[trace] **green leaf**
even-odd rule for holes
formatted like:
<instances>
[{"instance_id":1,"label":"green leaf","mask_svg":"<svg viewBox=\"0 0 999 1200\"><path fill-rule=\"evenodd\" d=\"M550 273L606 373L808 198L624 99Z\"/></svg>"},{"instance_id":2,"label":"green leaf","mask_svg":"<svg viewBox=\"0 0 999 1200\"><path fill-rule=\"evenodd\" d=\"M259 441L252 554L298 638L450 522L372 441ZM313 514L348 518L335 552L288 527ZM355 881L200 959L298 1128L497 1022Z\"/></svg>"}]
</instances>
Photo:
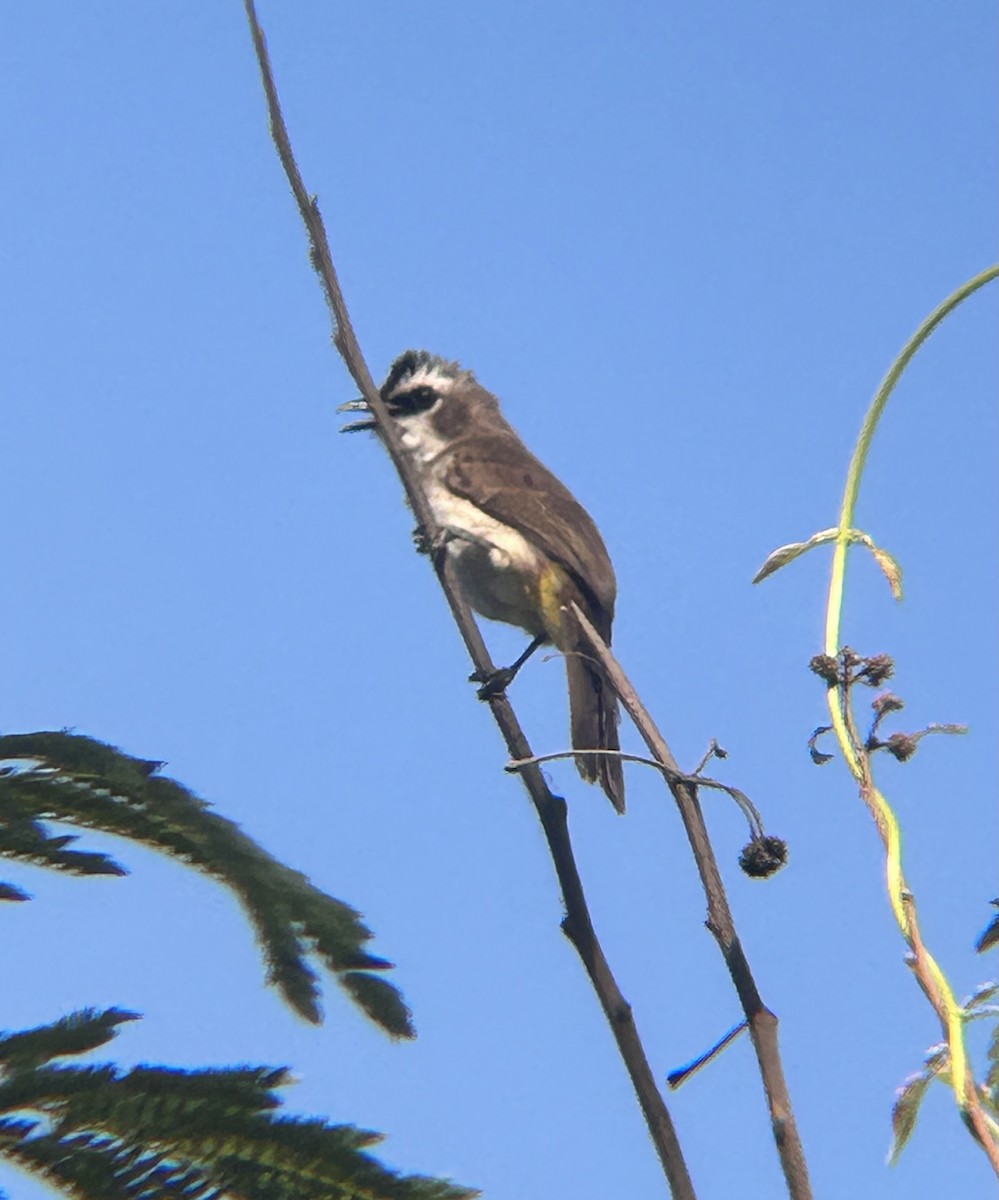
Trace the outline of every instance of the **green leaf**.
<instances>
[{"instance_id":1,"label":"green leaf","mask_svg":"<svg viewBox=\"0 0 999 1200\"><path fill-rule=\"evenodd\" d=\"M907 1079L896 1092L896 1097L892 1112L893 1141L889 1154L889 1165L896 1165L903 1149L910 1139L915 1127L920 1107L932 1076L925 1072L920 1072Z\"/></svg>"},{"instance_id":2,"label":"green leaf","mask_svg":"<svg viewBox=\"0 0 999 1200\"><path fill-rule=\"evenodd\" d=\"M752 580L755 585L815 547L837 541L839 534L838 528L830 528L814 534L806 540L786 544L771 552ZM847 536L850 544L861 544L867 547L888 581L894 598L899 601L903 598L901 566L889 552L878 546L868 534L858 529L851 529Z\"/></svg>"},{"instance_id":3,"label":"green leaf","mask_svg":"<svg viewBox=\"0 0 999 1200\"><path fill-rule=\"evenodd\" d=\"M97 1066L43 1066L14 1073L0 1085L0 1109L19 1112L17 1119L0 1119L0 1158L7 1158L75 1195L100 1200L148 1200L175 1197L191 1200L220 1200L223 1195L244 1200L468 1200L478 1193L441 1179L399 1175L366 1152L380 1141L382 1135L350 1125L333 1125L318 1119L281 1115L275 1090L290 1080L285 1069L255 1067L197 1070L144 1066L124 1072L108 1064ZM26 1119L27 1112L44 1115L44 1122ZM37 1030L8 1037L30 1039Z\"/></svg>"},{"instance_id":4,"label":"green leaf","mask_svg":"<svg viewBox=\"0 0 999 1200\"><path fill-rule=\"evenodd\" d=\"M753 578L752 583L757 584L799 557L814 546L831 539L822 535L816 535L807 541L793 542L779 547L770 553ZM835 536L835 530L826 532Z\"/></svg>"},{"instance_id":5,"label":"green leaf","mask_svg":"<svg viewBox=\"0 0 999 1200\"><path fill-rule=\"evenodd\" d=\"M949 1070L949 1049L945 1042L930 1048L927 1052L924 1069L908 1077L897 1090L892 1112L893 1140L888 1159L889 1165L896 1165L903 1150L914 1130L922 1101L928 1087L933 1080L946 1074Z\"/></svg>"},{"instance_id":6,"label":"green leaf","mask_svg":"<svg viewBox=\"0 0 999 1200\"><path fill-rule=\"evenodd\" d=\"M77 838L73 836L51 836L35 821L23 816L14 816L12 820L0 818L0 855L43 867L47 867L80 875L124 876L129 872L104 853L72 850L65 848ZM16 787L17 775L0 776L0 800Z\"/></svg>"},{"instance_id":7,"label":"green leaf","mask_svg":"<svg viewBox=\"0 0 999 1200\"><path fill-rule=\"evenodd\" d=\"M965 1011L965 1020L978 1019L984 1016L995 1015L995 1008L988 1007L988 1002L994 999L999 993L999 981L989 981L978 986L963 1002L962 1007Z\"/></svg>"},{"instance_id":8,"label":"green leaf","mask_svg":"<svg viewBox=\"0 0 999 1200\"><path fill-rule=\"evenodd\" d=\"M75 1137L66 1139L53 1134L43 1134L23 1141L9 1152L9 1157L23 1169L33 1172L71 1196L98 1200L207 1200L219 1194L206 1177L185 1163L172 1163L159 1154L144 1155L135 1148L105 1139Z\"/></svg>"},{"instance_id":9,"label":"green leaf","mask_svg":"<svg viewBox=\"0 0 999 1200\"><path fill-rule=\"evenodd\" d=\"M395 988L382 978L365 972L350 971L342 975L342 982L363 1010L377 1023L397 1037L410 1038L415 1036L410 1011Z\"/></svg>"},{"instance_id":10,"label":"green leaf","mask_svg":"<svg viewBox=\"0 0 999 1200\"><path fill-rule=\"evenodd\" d=\"M987 1050L988 1068L985 1079L985 1084L991 1094L994 1108L999 1102L999 1023L997 1023L992 1032Z\"/></svg>"},{"instance_id":11,"label":"green leaf","mask_svg":"<svg viewBox=\"0 0 999 1200\"><path fill-rule=\"evenodd\" d=\"M42 732L0 736L0 760L20 765L0 775L0 806L8 829L19 831L23 853L0 838L0 855L26 856L38 865L65 867L68 860L107 873L124 871L105 856L67 850L65 839L50 837L37 822L56 821L126 837L166 853L228 887L240 901L256 933L266 963L267 978L297 1012L312 1023L320 1020L317 976L307 960L315 954L367 1014L393 1037L413 1036L405 1002L393 985L382 979L377 986L347 984L347 976L361 966L369 971L390 971L392 962L366 953L365 945L373 936L355 909L317 889L304 875L285 866L181 783L157 774L163 763L135 758L94 739L70 733Z\"/></svg>"},{"instance_id":12,"label":"green leaf","mask_svg":"<svg viewBox=\"0 0 999 1200\"><path fill-rule=\"evenodd\" d=\"M13 1070L22 1070L37 1067L56 1058L83 1054L108 1042L118 1034L118 1025L140 1019L140 1014L111 1007L107 1010L83 1009L50 1024L10 1034L0 1032L0 1063Z\"/></svg>"}]
</instances>

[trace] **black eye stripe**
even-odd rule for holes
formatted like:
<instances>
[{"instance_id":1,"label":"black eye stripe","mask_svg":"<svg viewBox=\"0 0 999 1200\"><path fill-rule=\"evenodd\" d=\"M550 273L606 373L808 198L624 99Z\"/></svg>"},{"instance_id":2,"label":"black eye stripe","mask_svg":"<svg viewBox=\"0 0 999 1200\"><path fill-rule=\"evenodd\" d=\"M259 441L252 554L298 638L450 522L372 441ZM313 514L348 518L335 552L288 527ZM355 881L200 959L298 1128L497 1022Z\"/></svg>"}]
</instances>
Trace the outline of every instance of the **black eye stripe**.
<instances>
[{"instance_id":1,"label":"black eye stripe","mask_svg":"<svg viewBox=\"0 0 999 1200\"><path fill-rule=\"evenodd\" d=\"M388 403L391 412L398 417L426 411L432 407L441 395L428 385L421 385L391 398Z\"/></svg>"}]
</instances>

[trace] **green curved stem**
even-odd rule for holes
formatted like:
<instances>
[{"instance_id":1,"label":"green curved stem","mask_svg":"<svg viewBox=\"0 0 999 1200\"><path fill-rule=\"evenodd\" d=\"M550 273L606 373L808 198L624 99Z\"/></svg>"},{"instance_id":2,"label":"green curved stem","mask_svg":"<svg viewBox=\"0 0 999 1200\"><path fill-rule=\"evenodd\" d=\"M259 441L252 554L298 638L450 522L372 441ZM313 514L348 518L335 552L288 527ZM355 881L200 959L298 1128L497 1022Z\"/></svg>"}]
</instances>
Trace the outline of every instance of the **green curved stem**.
<instances>
[{"instance_id":1,"label":"green curved stem","mask_svg":"<svg viewBox=\"0 0 999 1200\"><path fill-rule=\"evenodd\" d=\"M978 1110L964 1039L964 1014L943 971L921 941L913 901L903 874L901 829L889 803L870 778L869 765L851 731L848 711L849 697L841 687L829 690L829 707L836 734L850 770L860 784L863 797L874 816L885 845L889 899L900 930L915 953L917 974L928 987L927 994L944 1022L951 1059L952 1086L962 1113ZM976 275L951 294L921 324L887 372L865 416L862 428L850 463L839 520L826 615L825 653L832 658L838 655L848 546L855 540L854 517L861 480L872 440L891 393L916 353L945 318L966 299L999 275L999 264ZM999 1151L983 1137L982 1144L994 1165L999 1171Z\"/></svg>"},{"instance_id":2,"label":"green curved stem","mask_svg":"<svg viewBox=\"0 0 999 1200\"><path fill-rule=\"evenodd\" d=\"M885 376L866 414L849 468L840 516L827 609L825 640L825 654L835 656L838 652L847 554L862 475L872 440L889 398L900 378L916 353L946 317L959 305L982 287L999 276L999 263L980 273L957 289L928 316L910 339Z\"/></svg>"}]
</instances>

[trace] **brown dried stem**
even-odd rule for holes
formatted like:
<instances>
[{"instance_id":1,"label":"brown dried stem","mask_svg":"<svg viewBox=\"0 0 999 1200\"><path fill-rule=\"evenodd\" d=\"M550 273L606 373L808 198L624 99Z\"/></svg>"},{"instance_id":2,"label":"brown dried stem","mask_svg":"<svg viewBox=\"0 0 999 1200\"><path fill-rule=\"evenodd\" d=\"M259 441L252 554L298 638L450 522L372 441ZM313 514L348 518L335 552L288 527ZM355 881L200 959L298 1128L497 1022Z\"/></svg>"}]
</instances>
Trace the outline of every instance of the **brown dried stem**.
<instances>
[{"instance_id":1,"label":"brown dried stem","mask_svg":"<svg viewBox=\"0 0 999 1200\"><path fill-rule=\"evenodd\" d=\"M569 836L565 801L551 793L537 764L520 772L542 825L565 902L566 914L561 926L581 958L608 1021L633 1085L674 1200L695 1200L695 1194L674 1127L642 1046L630 1007L618 987L595 934ZM271 133L309 236L311 260L321 282L331 314L336 347L379 424L380 433L421 527L432 540L437 530L424 493L399 444L357 342L341 290L316 199L307 192L296 163L280 107L263 33L252 0L244 0L269 111ZM470 610L453 576L446 556L431 556L441 585L477 673L487 678L495 669ZM529 759L533 753L506 697L500 694L488 702L513 759Z\"/></svg>"},{"instance_id":2,"label":"brown dried stem","mask_svg":"<svg viewBox=\"0 0 999 1200\"><path fill-rule=\"evenodd\" d=\"M708 910L707 926L718 942L745 1014L757 1058L771 1116L772 1129L790 1197L794 1200L808 1200L812 1195L804 1153L794 1117L779 1050L777 1017L764 1005L738 936L702 814L694 780L680 769L667 744L617 660L578 606L572 605L592 654L599 662L654 758L660 765L678 807L704 888Z\"/></svg>"}]
</instances>

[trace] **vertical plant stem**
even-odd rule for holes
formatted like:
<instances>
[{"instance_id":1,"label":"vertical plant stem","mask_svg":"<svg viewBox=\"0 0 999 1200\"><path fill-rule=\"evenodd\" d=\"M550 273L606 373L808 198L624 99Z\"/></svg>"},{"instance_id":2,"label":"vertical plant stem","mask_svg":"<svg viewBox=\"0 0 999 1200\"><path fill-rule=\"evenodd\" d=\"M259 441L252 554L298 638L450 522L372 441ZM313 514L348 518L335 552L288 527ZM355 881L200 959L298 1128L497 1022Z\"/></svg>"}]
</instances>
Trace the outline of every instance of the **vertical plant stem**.
<instances>
[{"instance_id":1,"label":"vertical plant stem","mask_svg":"<svg viewBox=\"0 0 999 1200\"><path fill-rule=\"evenodd\" d=\"M901 932L914 952L913 969L942 1023L950 1054L953 1091L962 1113L971 1124L998 1174L999 1149L991 1138L982 1138L981 1108L965 1045L963 1012L941 968L922 942L913 898L903 872L901 830L891 806L873 782L869 755L854 726L850 688L843 683L829 689L828 702L833 726L850 771L860 785L861 796L873 816L885 848L887 885L891 907ZM985 269L953 292L923 321L889 369L868 408L849 466L838 526L826 609L825 654L831 658L839 657L847 555L853 536L856 508L864 469L875 433L894 388L919 349L957 306L999 275L999 264Z\"/></svg>"}]
</instances>

